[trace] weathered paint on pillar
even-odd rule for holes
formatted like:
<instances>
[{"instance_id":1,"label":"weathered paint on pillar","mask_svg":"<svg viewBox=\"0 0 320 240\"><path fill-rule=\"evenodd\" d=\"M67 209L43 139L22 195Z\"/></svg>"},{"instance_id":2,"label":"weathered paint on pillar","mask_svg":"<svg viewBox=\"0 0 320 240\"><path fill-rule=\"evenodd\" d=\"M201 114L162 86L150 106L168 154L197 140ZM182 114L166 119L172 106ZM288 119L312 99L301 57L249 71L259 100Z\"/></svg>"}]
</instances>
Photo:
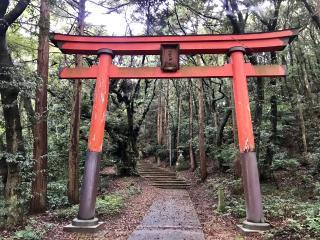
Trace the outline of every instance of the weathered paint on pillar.
<instances>
[{"instance_id":1,"label":"weathered paint on pillar","mask_svg":"<svg viewBox=\"0 0 320 240\"><path fill-rule=\"evenodd\" d=\"M100 162L103 140L108 98L109 92L109 72L112 61L112 51L108 49L101 49L99 52L99 59L98 70L95 89L93 106L90 129L89 131L88 152L86 160L82 187L81 189L79 210L78 217L79 220L89 220L94 218L95 214L95 207L97 191L97 181L99 174Z\"/></svg>"},{"instance_id":2,"label":"weathered paint on pillar","mask_svg":"<svg viewBox=\"0 0 320 240\"><path fill-rule=\"evenodd\" d=\"M98 51L99 57L98 71L96 81L94 97L92 114L91 119L91 123L89 133L89 141L88 145L89 151L94 152L101 152L102 148L104 133L107 105L108 101L109 89L109 75L110 67L112 63L112 51L108 49L102 49Z\"/></svg>"},{"instance_id":3,"label":"weathered paint on pillar","mask_svg":"<svg viewBox=\"0 0 320 240\"><path fill-rule=\"evenodd\" d=\"M254 140L252 124L250 108L246 74L245 69L244 53L245 49L241 47L237 47L230 50L231 61L233 73L233 90L235 106L238 135L239 147L241 153L249 151L254 151Z\"/></svg>"},{"instance_id":4,"label":"weathered paint on pillar","mask_svg":"<svg viewBox=\"0 0 320 240\"><path fill-rule=\"evenodd\" d=\"M244 56L245 50L243 47L235 47L230 49L229 54L230 52L231 61L233 72L233 85L234 103L236 115L236 119L240 152L241 156L242 176L245 194L246 206L246 215L247 221L257 223L264 222L261 193L258 170L255 151L254 138L252 125L247 81Z\"/></svg>"}]
</instances>

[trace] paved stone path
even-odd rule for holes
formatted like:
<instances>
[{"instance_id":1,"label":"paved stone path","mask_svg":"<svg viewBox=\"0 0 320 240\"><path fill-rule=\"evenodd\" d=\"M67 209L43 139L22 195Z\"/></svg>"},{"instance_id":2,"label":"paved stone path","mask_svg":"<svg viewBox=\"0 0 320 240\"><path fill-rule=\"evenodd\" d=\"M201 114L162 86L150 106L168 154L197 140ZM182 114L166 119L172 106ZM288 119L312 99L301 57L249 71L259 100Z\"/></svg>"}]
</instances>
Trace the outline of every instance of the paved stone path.
<instances>
[{"instance_id":1,"label":"paved stone path","mask_svg":"<svg viewBox=\"0 0 320 240\"><path fill-rule=\"evenodd\" d=\"M139 226L136 229L129 238L129 240L205 240L202 228L192 202L187 191L178 189L172 190L167 189L160 192L162 193L158 196Z\"/></svg>"}]
</instances>

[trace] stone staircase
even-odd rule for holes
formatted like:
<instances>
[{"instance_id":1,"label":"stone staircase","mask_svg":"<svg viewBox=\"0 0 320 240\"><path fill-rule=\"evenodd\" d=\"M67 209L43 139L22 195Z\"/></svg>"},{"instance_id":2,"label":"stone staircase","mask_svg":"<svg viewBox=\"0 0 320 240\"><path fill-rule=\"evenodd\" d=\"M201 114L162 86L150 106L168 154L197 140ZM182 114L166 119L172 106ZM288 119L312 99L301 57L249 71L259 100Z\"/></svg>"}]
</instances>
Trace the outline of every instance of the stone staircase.
<instances>
[{"instance_id":1,"label":"stone staircase","mask_svg":"<svg viewBox=\"0 0 320 240\"><path fill-rule=\"evenodd\" d=\"M144 162L138 162L137 165L137 170L140 176L150 181L152 186L165 189L185 189L191 185L185 182L185 180L177 178L176 173L168 171L159 167L156 167L151 164Z\"/></svg>"}]
</instances>

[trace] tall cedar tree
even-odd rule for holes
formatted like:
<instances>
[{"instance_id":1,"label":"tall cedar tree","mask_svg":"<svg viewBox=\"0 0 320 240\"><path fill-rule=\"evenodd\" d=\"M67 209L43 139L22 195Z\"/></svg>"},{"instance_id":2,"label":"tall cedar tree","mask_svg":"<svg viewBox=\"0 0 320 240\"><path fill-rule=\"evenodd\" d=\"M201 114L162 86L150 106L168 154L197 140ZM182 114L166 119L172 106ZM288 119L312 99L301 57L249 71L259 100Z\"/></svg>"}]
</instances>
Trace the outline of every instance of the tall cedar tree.
<instances>
[{"instance_id":1,"label":"tall cedar tree","mask_svg":"<svg viewBox=\"0 0 320 240\"><path fill-rule=\"evenodd\" d=\"M19 92L19 88L13 84L12 73L14 64L8 49L6 36L8 29L17 19L22 14L29 4L31 0L21 0L8 12L9 0L1 0L0 3L0 84L1 99L3 110L3 115L5 123L6 145L6 152L13 155L20 153L24 154L24 145L22 135L22 130L18 105L17 100ZM4 157L0 161L0 165L3 170L2 172L2 176L5 187L5 197L7 208L11 210L7 217L6 222L7 225L13 225L17 224L22 220L21 215L22 212L19 203L19 191L18 191L21 180L19 166L17 161L7 161Z\"/></svg>"},{"instance_id":2,"label":"tall cedar tree","mask_svg":"<svg viewBox=\"0 0 320 240\"><path fill-rule=\"evenodd\" d=\"M75 204L79 203L79 162L80 154L79 145L80 125L81 103L81 79L74 81L73 88L73 97L72 108L71 125L69 143L68 173L68 199L70 203ZM79 35L83 35L85 23L84 24L85 16L85 4L86 0L80 0L78 3L78 10L77 31ZM76 67L81 67L83 63L83 59L81 55L76 55Z\"/></svg>"},{"instance_id":3,"label":"tall cedar tree","mask_svg":"<svg viewBox=\"0 0 320 240\"><path fill-rule=\"evenodd\" d=\"M43 212L46 208L47 184L47 145L48 147L47 138L47 92L48 76L49 54L49 41L50 19L50 0L41 0L40 7L39 32L39 44L38 48L37 71L38 76L41 78L42 82L38 87L36 91L36 100L35 105L37 118L34 129L34 148L33 153L34 159L33 170L35 175L32 184L32 198L30 206L30 210L33 212Z\"/></svg>"},{"instance_id":4,"label":"tall cedar tree","mask_svg":"<svg viewBox=\"0 0 320 240\"><path fill-rule=\"evenodd\" d=\"M206 179L207 175L206 157L205 150L205 136L204 132L205 128L205 112L204 107L205 109L204 102L204 94L203 83L203 79L198 79L197 83L198 93L198 97L199 105L198 114L199 134L199 152L200 166L200 170L201 180L203 181Z\"/></svg>"}]
</instances>

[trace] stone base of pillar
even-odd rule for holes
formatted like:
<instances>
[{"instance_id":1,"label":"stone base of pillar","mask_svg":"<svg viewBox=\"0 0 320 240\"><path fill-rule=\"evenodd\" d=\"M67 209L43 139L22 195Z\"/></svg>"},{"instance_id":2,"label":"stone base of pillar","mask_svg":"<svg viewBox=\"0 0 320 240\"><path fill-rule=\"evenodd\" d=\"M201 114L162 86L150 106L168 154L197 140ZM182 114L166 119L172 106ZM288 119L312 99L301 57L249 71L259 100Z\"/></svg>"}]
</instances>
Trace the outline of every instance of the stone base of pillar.
<instances>
[{"instance_id":1,"label":"stone base of pillar","mask_svg":"<svg viewBox=\"0 0 320 240\"><path fill-rule=\"evenodd\" d=\"M71 224L64 226L63 230L69 232L76 232L89 233L93 233L99 231L102 227L104 223L105 222L100 222L99 223L98 218L96 218L88 220L81 220L77 218L73 219Z\"/></svg>"},{"instance_id":2,"label":"stone base of pillar","mask_svg":"<svg viewBox=\"0 0 320 240\"><path fill-rule=\"evenodd\" d=\"M270 229L271 227L272 226L268 223L258 223L250 222L246 220L240 225L237 225L243 233L261 233Z\"/></svg>"}]
</instances>

